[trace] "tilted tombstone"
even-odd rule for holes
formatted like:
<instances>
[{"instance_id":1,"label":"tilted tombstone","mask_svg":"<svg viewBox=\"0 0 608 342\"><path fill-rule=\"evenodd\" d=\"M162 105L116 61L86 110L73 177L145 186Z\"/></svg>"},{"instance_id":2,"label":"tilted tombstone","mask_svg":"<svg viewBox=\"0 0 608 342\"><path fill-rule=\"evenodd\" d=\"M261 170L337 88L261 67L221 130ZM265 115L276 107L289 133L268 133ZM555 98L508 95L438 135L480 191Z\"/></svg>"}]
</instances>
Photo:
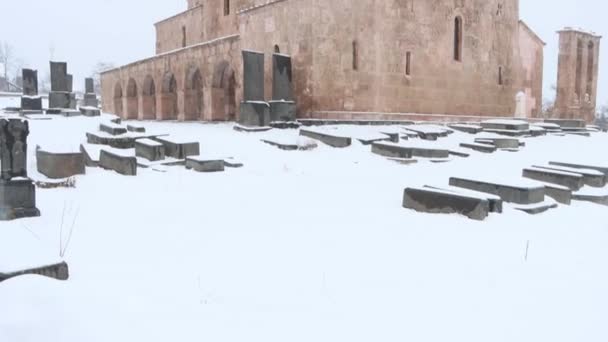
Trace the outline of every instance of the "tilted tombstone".
<instances>
[{"instance_id":1,"label":"tilted tombstone","mask_svg":"<svg viewBox=\"0 0 608 342\"><path fill-rule=\"evenodd\" d=\"M240 107L239 123L248 126L268 126L270 123L270 113L269 104L264 101L264 54L259 52L242 50L244 71L243 74L244 99Z\"/></svg>"},{"instance_id":2,"label":"tilted tombstone","mask_svg":"<svg viewBox=\"0 0 608 342\"><path fill-rule=\"evenodd\" d=\"M28 69L22 69L22 73L23 95L21 98L21 110L24 112L42 112L42 99L38 95L38 73L36 70Z\"/></svg>"},{"instance_id":3,"label":"tilted tombstone","mask_svg":"<svg viewBox=\"0 0 608 342\"><path fill-rule=\"evenodd\" d=\"M285 121L296 121L296 105L294 101L293 91L292 68L292 60L290 56L281 54L273 54L273 88L272 101L269 102L270 106L270 117L272 122Z\"/></svg>"},{"instance_id":4,"label":"tilted tombstone","mask_svg":"<svg viewBox=\"0 0 608 342\"><path fill-rule=\"evenodd\" d=\"M27 178L27 138L29 134L29 127L28 122L20 119L0 119L0 220L12 220L17 218L39 216L40 212L35 206L35 187L32 181Z\"/></svg>"},{"instance_id":5,"label":"tilted tombstone","mask_svg":"<svg viewBox=\"0 0 608 342\"><path fill-rule=\"evenodd\" d=\"M38 73L36 70L28 69L22 69L23 95L30 96L38 96Z\"/></svg>"},{"instance_id":6,"label":"tilted tombstone","mask_svg":"<svg viewBox=\"0 0 608 342\"><path fill-rule=\"evenodd\" d=\"M67 72L67 63L63 62L50 62L51 76L51 91L56 92L69 92L67 81L68 81Z\"/></svg>"},{"instance_id":7,"label":"tilted tombstone","mask_svg":"<svg viewBox=\"0 0 608 342\"><path fill-rule=\"evenodd\" d=\"M93 78L85 78L85 93L87 94L91 94L95 93L94 86L94 82Z\"/></svg>"},{"instance_id":8,"label":"tilted tombstone","mask_svg":"<svg viewBox=\"0 0 608 342\"><path fill-rule=\"evenodd\" d=\"M244 66L243 82L244 88L244 101L264 101L264 54L259 52L249 51L242 51Z\"/></svg>"},{"instance_id":9,"label":"tilted tombstone","mask_svg":"<svg viewBox=\"0 0 608 342\"><path fill-rule=\"evenodd\" d=\"M292 61L290 56L279 54L273 54L273 89L272 100L278 100L293 101L292 74Z\"/></svg>"},{"instance_id":10,"label":"tilted tombstone","mask_svg":"<svg viewBox=\"0 0 608 342\"><path fill-rule=\"evenodd\" d=\"M73 90L73 76L74 75L68 74L66 76L66 83L68 91L68 92L72 92Z\"/></svg>"}]
</instances>

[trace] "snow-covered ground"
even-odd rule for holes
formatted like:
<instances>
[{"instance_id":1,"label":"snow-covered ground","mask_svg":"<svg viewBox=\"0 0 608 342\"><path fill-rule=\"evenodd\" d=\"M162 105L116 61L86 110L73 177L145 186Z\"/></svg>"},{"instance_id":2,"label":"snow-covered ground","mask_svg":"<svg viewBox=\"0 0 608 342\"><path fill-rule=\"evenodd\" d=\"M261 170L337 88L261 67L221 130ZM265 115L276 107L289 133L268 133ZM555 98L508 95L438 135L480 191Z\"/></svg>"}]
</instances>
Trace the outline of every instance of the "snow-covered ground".
<instances>
[{"instance_id":1,"label":"snow-covered ground","mask_svg":"<svg viewBox=\"0 0 608 342\"><path fill-rule=\"evenodd\" d=\"M506 207L503 215L492 214L484 223L458 216L422 214L402 208L403 189L409 186L446 185L451 175L518 181L524 167L546 164L549 160L607 164L608 135L529 138L521 152L476 153L441 164L424 161L407 167L373 154L356 140L350 148L335 149L322 144L313 151L283 151L259 141L264 138L297 141L297 130L242 133L234 131L231 124L144 122L147 129L201 142L201 155L236 159L246 166L212 174L201 174L176 166L163 173L141 168L137 177L125 177L109 171L88 168L85 176L78 176L76 189L36 190L42 217L0 223L0 270L30 263L60 260L60 234L64 239L73 225L73 236L64 259L70 264L71 279L65 283L38 277L20 277L0 284L0 341L265 341L462 341L471 342L606 341L608 312L608 209L599 205L577 202L534 217ZM30 121L29 176L39 179L34 156L35 145L77 150L87 131L95 131L103 118L60 118ZM477 136L457 132L436 142L415 140L403 144L455 149L460 142L472 142ZM335 132L374 135L387 127L342 127Z\"/></svg>"}]
</instances>

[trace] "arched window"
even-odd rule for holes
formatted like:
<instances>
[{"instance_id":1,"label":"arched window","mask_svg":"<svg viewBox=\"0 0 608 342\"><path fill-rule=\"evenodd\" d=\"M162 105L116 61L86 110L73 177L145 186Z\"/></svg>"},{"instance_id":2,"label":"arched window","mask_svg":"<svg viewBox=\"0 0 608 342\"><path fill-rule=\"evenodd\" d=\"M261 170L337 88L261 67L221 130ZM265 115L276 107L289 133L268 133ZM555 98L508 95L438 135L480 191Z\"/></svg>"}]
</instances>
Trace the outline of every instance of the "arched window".
<instances>
[{"instance_id":1,"label":"arched window","mask_svg":"<svg viewBox=\"0 0 608 342\"><path fill-rule=\"evenodd\" d=\"M182 47L186 47L187 42L186 33L186 27L184 26L182 26Z\"/></svg>"},{"instance_id":2,"label":"arched window","mask_svg":"<svg viewBox=\"0 0 608 342\"><path fill-rule=\"evenodd\" d=\"M359 66L358 63L358 45L357 41L353 41L352 44L352 69L356 71L357 71Z\"/></svg>"},{"instance_id":3,"label":"arched window","mask_svg":"<svg viewBox=\"0 0 608 342\"><path fill-rule=\"evenodd\" d=\"M587 77L587 81L586 94L588 94L590 98L593 96L593 85L595 74L594 76L595 66L595 53L594 44L593 42L589 42L588 47L588 58Z\"/></svg>"},{"instance_id":4,"label":"arched window","mask_svg":"<svg viewBox=\"0 0 608 342\"><path fill-rule=\"evenodd\" d=\"M454 60L457 61L462 61L462 53L463 35L463 31L462 18L460 17L456 17L454 21Z\"/></svg>"},{"instance_id":5,"label":"arched window","mask_svg":"<svg viewBox=\"0 0 608 342\"><path fill-rule=\"evenodd\" d=\"M279 45L276 45L275 43L274 47L274 51L275 53L279 53L281 52L280 49Z\"/></svg>"},{"instance_id":6,"label":"arched window","mask_svg":"<svg viewBox=\"0 0 608 342\"><path fill-rule=\"evenodd\" d=\"M230 14L230 0L224 0L224 15L227 16Z\"/></svg>"},{"instance_id":7,"label":"arched window","mask_svg":"<svg viewBox=\"0 0 608 342\"><path fill-rule=\"evenodd\" d=\"M411 74L411 52L407 51L409 52L406 52L406 66L405 70L406 76L410 76Z\"/></svg>"}]
</instances>

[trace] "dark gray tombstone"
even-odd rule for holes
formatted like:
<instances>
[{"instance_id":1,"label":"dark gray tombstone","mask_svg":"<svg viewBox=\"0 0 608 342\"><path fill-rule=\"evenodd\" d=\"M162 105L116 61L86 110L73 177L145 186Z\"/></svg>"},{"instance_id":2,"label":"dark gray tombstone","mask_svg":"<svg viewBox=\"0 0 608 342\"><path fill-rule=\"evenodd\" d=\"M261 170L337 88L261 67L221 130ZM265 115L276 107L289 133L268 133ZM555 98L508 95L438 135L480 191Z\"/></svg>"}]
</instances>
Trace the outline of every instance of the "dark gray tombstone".
<instances>
[{"instance_id":1,"label":"dark gray tombstone","mask_svg":"<svg viewBox=\"0 0 608 342\"><path fill-rule=\"evenodd\" d=\"M272 100L276 100L293 101L292 70L292 64L290 56L278 54L273 54L273 89Z\"/></svg>"},{"instance_id":2,"label":"dark gray tombstone","mask_svg":"<svg viewBox=\"0 0 608 342\"><path fill-rule=\"evenodd\" d=\"M87 94L91 94L95 93L94 86L94 82L93 78L85 78L85 93Z\"/></svg>"},{"instance_id":3,"label":"dark gray tombstone","mask_svg":"<svg viewBox=\"0 0 608 342\"><path fill-rule=\"evenodd\" d=\"M73 76L74 75L68 74L66 76L66 83L68 93L73 91Z\"/></svg>"},{"instance_id":4,"label":"dark gray tombstone","mask_svg":"<svg viewBox=\"0 0 608 342\"><path fill-rule=\"evenodd\" d=\"M23 89L23 95L28 96L38 96L38 73L36 70L28 69L22 69Z\"/></svg>"},{"instance_id":5,"label":"dark gray tombstone","mask_svg":"<svg viewBox=\"0 0 608 342\"><path fill-rule=\"evenodd\" d=\"M68 87L67 80L68 80L67 73L67 63L63 62L50 62L51 76L51 91L56 92L68 92L70 91Z\"/></svg>"},{"instance_id":6,"label":"dark gray tombstone","mask_svg":"<svg viewBox=\"0 0 608 342\"><path fill-rule=\"evenodd\" d=\"M35 206L35 187L32 181L27 178L27 137L29 134L29 126L27 121L23 121L19 119L0 119L0 220L11 220L19 218L28 217L39 216L40 212Z\"/></svg>"},{"instance_id":7,"label":"dark gray tombstone","mask_svg":"<svg viewBox=\"0 0 608 342\"><path fill-rule=\"evenodd\" d=\"M244 93L244 101L264 101L264 54L259 52L249 51L244 50L242 53L244 65L243 81Z\"/></svg>"}]
</instances>

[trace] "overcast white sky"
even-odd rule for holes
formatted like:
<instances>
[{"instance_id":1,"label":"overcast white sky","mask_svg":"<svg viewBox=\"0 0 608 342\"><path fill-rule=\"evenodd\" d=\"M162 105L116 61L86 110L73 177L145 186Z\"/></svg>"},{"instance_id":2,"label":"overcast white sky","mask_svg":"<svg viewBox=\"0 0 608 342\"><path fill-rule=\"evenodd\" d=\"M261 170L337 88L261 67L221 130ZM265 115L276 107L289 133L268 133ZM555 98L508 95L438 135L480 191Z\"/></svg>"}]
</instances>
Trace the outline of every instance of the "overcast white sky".
<instances>
[{"instance_id":1,"label":"overcast white sky","mask_svg":"<svg viewBox=\"0 0 608 342\"><path fill-rule=\"evenodd\" d=\"M41 76L48 72L48 59L67 61L69 72L75 76L75 89L84 89L84 77L89 76L95 64L100 61L122 65L154 54L155 42L153 23L186 9L186 0L0 0L0 41L9 41L27 66L38 69ZM547 44L545 51L545 97L555 96L549 90L551 85L556 83L558 48L557 30L565 26L581 27L605 36L608 32L608 22L605 18L608 6L599 0L520 0L521 16L529 25ZM608 104L608 94L603 95L604 89L608 89L608 72L605 68L608 52L601 51L599 104Z\"/></svg>"}]
</instances>

